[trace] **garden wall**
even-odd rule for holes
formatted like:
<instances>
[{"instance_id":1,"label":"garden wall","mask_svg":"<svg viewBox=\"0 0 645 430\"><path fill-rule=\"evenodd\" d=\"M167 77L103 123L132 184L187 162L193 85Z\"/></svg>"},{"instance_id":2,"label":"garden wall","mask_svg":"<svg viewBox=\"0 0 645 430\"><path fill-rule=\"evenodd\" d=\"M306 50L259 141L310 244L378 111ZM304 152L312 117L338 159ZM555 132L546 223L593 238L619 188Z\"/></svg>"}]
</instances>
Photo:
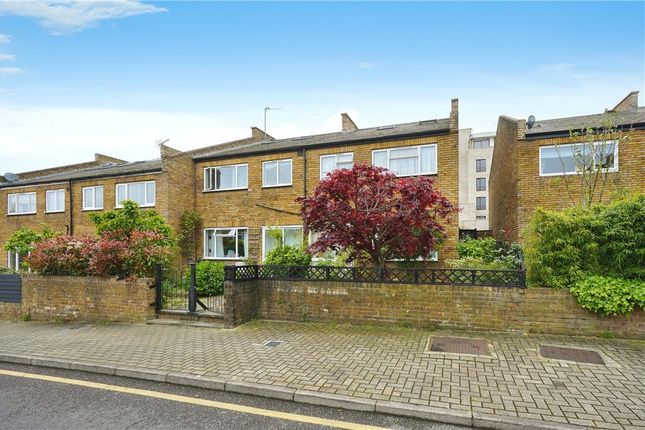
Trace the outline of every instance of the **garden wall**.
<instances>
[{"instance_id":1,"label":"garden wall","mask_svg":"<svg viewBox=\"0 0 645 430\"><path fill-rule=\"evenodd\" d=\"M417 285L409 284L254 280L250 281L225 283L225 317L227 325L231 327L256 318L274 320L399 324L421 327L439 327L496 331L517 330L529 333L568 334L599 336L611 333L615 336L629 338L645 338L645 311L636 311L629 316L602 318L581 308L569 291L546 288L531 288L527 289L500 287Z\"/></svg>"},{"instance_id":2,"label":"garden wall","mask_svg":"<svg viewBox=\"0 0 645 430\"><path fill-rule=\"evenodd\" d=\"M27 315L33 320L82 321L97 321L102 320L140 322L154 318L155 314L154 304L155 298L154 280L145 278L129 281L111 278L60 276L22 275L22 314Z\"/></svg>"}]
</instances>

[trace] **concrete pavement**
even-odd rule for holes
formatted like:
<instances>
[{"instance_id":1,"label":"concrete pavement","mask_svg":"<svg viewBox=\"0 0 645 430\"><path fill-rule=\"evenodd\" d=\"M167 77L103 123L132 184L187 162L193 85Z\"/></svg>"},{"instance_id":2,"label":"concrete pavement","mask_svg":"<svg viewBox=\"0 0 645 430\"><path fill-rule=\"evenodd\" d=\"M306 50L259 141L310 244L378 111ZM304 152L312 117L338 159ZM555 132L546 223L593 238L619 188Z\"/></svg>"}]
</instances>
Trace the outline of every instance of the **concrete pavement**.
<instances>
[{"instance_id":1,"label":"concrete pavement","mask_svg":"<svg viewBox=\"0 0 645 430\"><path fill-rule=\"evenodd\" d=\"M63 325L15 322L0 324L0 359L25 362L75 368L177 383L199 383L210 388L269 396L309 403L422 417L455 424L471 424L484 428L645 428L645 345L642 341L554 336L524 336L507 333L429 332L410 329L302 323L256 322L230 330L170 326L117 324L107 325ZM430 353L426 349L430 335L476 336L486 338L491 350L490 356L473 356ZM605 357L605 366L546 359L537 352L541 343L592 348ZM283 342L272 347L265 344L273 340Z\"/></svg>"}]
</instances>

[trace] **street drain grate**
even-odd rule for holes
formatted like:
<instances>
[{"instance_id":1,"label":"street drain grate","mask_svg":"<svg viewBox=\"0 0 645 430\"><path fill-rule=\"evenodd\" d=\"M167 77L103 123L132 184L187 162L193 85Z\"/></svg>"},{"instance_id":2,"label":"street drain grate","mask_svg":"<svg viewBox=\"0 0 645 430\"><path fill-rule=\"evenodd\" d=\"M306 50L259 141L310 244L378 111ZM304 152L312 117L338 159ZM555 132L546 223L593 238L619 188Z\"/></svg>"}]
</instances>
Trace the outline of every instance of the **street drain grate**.
<instances>
[{"instance_id":1,"label":"street drain grate","mask_svg":"<svg viewBox=\"0 0 645 430\"><path fill-rule=\"evenodd\" d=\"M540 345L540 353L542 357L560 360L572 361L582 363L605 365L604 361L599 353L595 351L586 349L565 347L549 345Z\"/></svg>"},{"instance_id":2,"label":"street drain grate","mask_svg":"<svg viewBox=\"0 0 645 430\"><path fill-rule=\"evenodd\" d=\"M430 352L438 352L475 355L489 355L488 343L484 339L474 338L447 337L432 337L431 339Z\"/></svg>"},{"instance_id":3,"label":"street drain grate","mask_svg":"<svg viewBox=\"0 0 645 430\"><path fill-rule=\"evenodd\" d=\"M276 347L280 345L284 342L282 341L272 340L267 342L262 346L272 347Z\"/></svg>"}]
</instances>

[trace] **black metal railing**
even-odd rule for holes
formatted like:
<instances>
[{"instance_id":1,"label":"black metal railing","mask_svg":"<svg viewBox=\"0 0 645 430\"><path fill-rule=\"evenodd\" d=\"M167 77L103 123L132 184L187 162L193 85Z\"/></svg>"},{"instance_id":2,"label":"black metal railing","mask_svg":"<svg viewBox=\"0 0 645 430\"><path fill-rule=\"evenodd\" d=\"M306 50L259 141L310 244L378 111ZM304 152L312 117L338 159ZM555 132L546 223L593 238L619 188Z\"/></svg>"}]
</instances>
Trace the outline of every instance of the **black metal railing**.
<instances>
[{"instance_id":1,"label":"black metal railing","mask_svg":"<svg viewBox=\"0 0 645 430\"><path fill-rule=\"evenodd\" d=\"M452 268L375 268L353 267L315 266L283 266L261 265L247 265L245 266L226 266L225 271L225 280L237 282L243 281L258 280L328 281L339 282L373 282L411 284L449 285L460 286L491 286L525 288L525 270L456 269Z\"/></svg>"},{"instance_id":2,"label":"black metal railing","mask_svg":"<svg viewBox=\"0 0 645 430\"><path fill-rule=\"evenodd\" d=\"M196 284L196 267L194 263L190 263L187 271L172 272L163 270L161 266L157 266L155 274L156 297L155 306L158 313L161 309L183 311L193 313L206 312L210 312L218 314L223 314L223 293L221 285L202 285L198 287Z\"/></svg>"}]
</instances>

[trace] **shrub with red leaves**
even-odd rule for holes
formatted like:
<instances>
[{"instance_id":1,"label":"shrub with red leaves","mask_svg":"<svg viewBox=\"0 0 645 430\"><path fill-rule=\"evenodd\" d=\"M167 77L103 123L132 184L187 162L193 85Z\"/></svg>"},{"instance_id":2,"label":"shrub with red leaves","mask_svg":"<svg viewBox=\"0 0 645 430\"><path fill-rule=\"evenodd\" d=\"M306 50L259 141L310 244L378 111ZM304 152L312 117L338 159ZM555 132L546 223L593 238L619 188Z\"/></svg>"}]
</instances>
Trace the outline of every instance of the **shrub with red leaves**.
<instances>
[{"instance_id":1,"label":"shrub with red leaves","mask_svg":"<svg viewBox=\"0 0 645 430\"><path fill-rule=\"evenodd\" d=\"M444 226L458 210L435 188L433 179L426 177L398 177L389 170L365 164L357 164L351 169L335 170L322 180L311 197L303 197L296 199L301 205L301 214L306 228L318 234L316 240L309 248L313 254L329 250L349 252L349 261L368 257L376 267L383 267L387 260L429 258L443 240L446 234Z\"/></svg>"},{"instance_id":2,"label":"shrub with red leaves","mask_svg":"<svg viewBox=\"0 0 645 430\"><path fill-rule=\"evenodd\" d=\"M49 275L69 275L78 276L87 275L92 261L96 253L96 240L89 237L58 236L52 238L46 239L36 245L34 249L26 260L30 268L39 273Z\"/></svg>"}]
</instances>

